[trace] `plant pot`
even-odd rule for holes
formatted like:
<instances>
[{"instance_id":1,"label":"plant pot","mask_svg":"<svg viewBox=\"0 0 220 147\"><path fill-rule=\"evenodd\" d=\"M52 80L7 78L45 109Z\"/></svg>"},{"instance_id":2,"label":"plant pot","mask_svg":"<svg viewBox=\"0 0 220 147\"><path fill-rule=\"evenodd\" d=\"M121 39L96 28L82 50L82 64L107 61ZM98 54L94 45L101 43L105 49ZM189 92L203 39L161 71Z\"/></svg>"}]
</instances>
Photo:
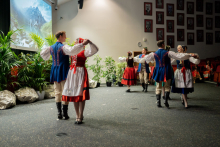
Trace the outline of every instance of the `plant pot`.
<instances>
[{"instance_id":1,"label":"plant pot","mask_svg":"<svg viewBox=\"0 0 220 147\"><path fill-rule=\"evenodd\" d=\"M118 86L121 87L123 87L123 83L122 85L121 82L118 82Z\"/></svg>"},{"instance_id":2,"label":"plant pot","mask_svg":"<svg viewBox=\"0 0 220 147\"><path fill-rule=\"evenodd\" d=\"M112 83L113 82L106 82L107 87L111 87Z\"/></svg>"},{"instance_id":3,"label":"plant pot","mask_svg":"<svg viewBox=\"0 0 220 147\"><path fill-rule=\"evenodd\" d=\"M99 84L98 82L96 87L100 87L100 82Z\"/></svg>"},{"instance_id":4,"label":"plant pot","mask_svg":"<svg viewBox=\"0 0 220 147\"><path fill-rule=\"evenodd\" d=\"M43 100L45 95L45 91L42 91L40 94L40 91L37 91L38 97L39 95L39 100Z\"/></svg>"}]
</instances>

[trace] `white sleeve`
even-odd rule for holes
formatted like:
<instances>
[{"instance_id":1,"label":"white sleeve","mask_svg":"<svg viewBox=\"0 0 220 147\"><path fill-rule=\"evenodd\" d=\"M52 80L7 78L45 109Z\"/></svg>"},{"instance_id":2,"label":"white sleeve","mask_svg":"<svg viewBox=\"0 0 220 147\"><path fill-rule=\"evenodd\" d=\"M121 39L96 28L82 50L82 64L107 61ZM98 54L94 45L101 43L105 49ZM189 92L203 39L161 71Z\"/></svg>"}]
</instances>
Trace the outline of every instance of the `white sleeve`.
<instances>
[{"instance_id":1,"label":"white sleeve","mask_svg":"<svg viewBox=\"0 0 220 147\"><path fill-rule=\"evenodd\" d=\"M150 63L148 62L154 61L155 57L154 59L154 53L153 52L147 55L144 55L146 56L142 59L145 59L148 64ZM142 63L142 62L141 61L141 63Z\"/></svg>"},{"instance_id":2,"label":"white sleeve","mask_svg":"<svg viewBox=\"0 0 220 147\"><path fill-rule=\"evenodd\" d=\"M140 58L134 57L133 60L134 58L134 62L141 63L145 63L145 59L144 58Z\"/></svg>"},{"instance_id":3,"label":"white sleeve","mask_svg":"<svg viewBox=\"0 0 220 147\"><path fill-rule=\"evenodd\" d=\"M75 46L64 45L63 48L63 52L66 54L64 55L68 55L71 56L76 55L83 50L83 44L81 43L82 44L73 45Z\"/></svg>"},{"instance_id":4,"label":"white sleeve","mask_svg":"<svg viewBox=\"0 0 220 147\"><path fill-rule=\"evenodd\" d=\"M195 57L191 57L190 56L189 61L195 64L199 64L200 63L200 59L194 58ZM200 55L196 54L198 58L200 57L198 56Z\"/></svg>"},{"instance_id":5,"label":"white sleeve","mask_svg":"<svg viewBox=\"0 0 220 147\"><path fill-rule=\"evenodd\" d=\"M120 57L118 58L119 62L126 62L126 57Z\"/></svg>"},{"instance_id":6,"label":"white sleeve","mask_svg":"<svg viewBox=\"0 0 220 147\"><path fill-rule=\"evenodd\" d=\"M138 56L134 56L137 58L139 58L140 55L136 55Z\"/></svg>"},{"instance_id":7,"label":"white sleeve","mask_svg":"<svg viewBox=\"0 0 220 147\"><path fill-rule=\"evenodd\" d=\"M189 59L190 56L191 58L191 54L185 53L176 53L172 51L169 51L168 55L170 59L171 58L178 60L185 60Z\"/></svg>"},{"instance_id":8,"label":"white sleeve","mask_svg":"<svg viewBox=\"0 0 220 147\"><path fill-rule=\"evenodd\" d=\"M47 47L43 49L40 53L41 57L45 60L49 60L50 58L51 53L50 52L50 47Z\"/></svg>"},{"instance_id":9,"label":"white sleeve","mask_svg":"<svg viewBox=\"0 0 220 147\"><path fill-rule=\"evenodd\" d=\"M98 47L94 44L93 43L89 43L90 47L89 49L86 49L84 53L85 57L90 57L95 54L99 51Z\"/></svg>"},{"instance_id":10,"label":"white sleeve","mask_svg":"<svg viewBox=\"0 0 220 147\"><path fill-rule=\"evenodd\" d=\"M172 59L171 57L171 64L173 64L176 60L177 59Z\"/></svg>"}]
</instances>

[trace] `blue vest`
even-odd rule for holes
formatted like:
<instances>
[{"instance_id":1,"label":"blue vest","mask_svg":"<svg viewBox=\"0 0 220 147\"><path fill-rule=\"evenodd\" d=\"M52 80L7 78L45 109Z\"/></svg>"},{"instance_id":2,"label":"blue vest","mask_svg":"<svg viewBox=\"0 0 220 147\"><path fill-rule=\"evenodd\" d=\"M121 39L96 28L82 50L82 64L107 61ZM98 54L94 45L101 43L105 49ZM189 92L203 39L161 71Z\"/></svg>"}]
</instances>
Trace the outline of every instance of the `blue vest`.
<instances>
[{"instance_id":1,"label":"blue vest","mask_svg":"<svg viewBox=\"0 0 220 147\"><path fill-rule=\"evenodd\" d=\"M145 62L145 65L146 73L150 73L149 66L150 65ZM141 63L139 63L138 70L137 72L141 72ZM142 58L142 54L141 55L140 53L139 58Z\"/></svg>"},{"instance_id":2,"label":"blue vest","mask_svg":"<svg viewBox=\"0 0 220 147\"><path fill-rule=\"evenodd\" d=\"M50 79L51 82L58 82L58 83L64 80L66 80L68 74L69 68L69 56L64 54L62 48L64 45L60 42L56 42L55 44L50 47L50 52L52 56L53 60L53 63L51 68Z\"/></svg>"},{"instance_id":3,"label":"blue vest","mask_svg":"<svg viewBox=\"0 0 220 147\"><path fill-rule=\"evenodd\" d=\"M172 75L170 59L168 56L168 51L167 51L163 49L160 49L156 51L154 55L156 63L156 64L153 75L153 79L157 82L163 81L164 83L165 79L166 76L166 80L172 79Z\"/></svg>"},{"instance_id":4,"label":"blue vest","mask_svg":"<svg viewBox=\"0 0 220 147\"><path fill-rule=\"evenodd\" d=\"M184 68L185 67L187 69L191 69L190 65L190 61L188 60L184 60ZM183 64L181 64L180 65L180 60L176 60L177 64L177 68L180 69L183 67L182 65L183 65Z\"/></svg>"}]
</instances>

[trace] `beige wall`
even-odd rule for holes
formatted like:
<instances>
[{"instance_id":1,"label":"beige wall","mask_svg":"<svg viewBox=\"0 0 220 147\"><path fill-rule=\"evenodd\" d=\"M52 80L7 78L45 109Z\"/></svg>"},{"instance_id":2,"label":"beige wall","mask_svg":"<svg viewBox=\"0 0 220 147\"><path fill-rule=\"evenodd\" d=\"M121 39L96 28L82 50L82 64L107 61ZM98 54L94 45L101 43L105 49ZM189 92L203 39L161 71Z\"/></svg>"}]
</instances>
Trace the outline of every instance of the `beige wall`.
<instances>
[{"instance_id":1,"label":"beige wall","mask_svg":"<svg viewBox=\"0 0 220 147\"><path fill-rule=\"evenodd\" d=\"M187 32L195 32L194 36L196 37L196 29L204 29L204 43L197 42L195 37L195 45L188 45L188 52L195 52L199 54L201 58L214 57L220 54L220 50L218 49L218 45L213 40L213 45L206 45L205 40L206 32L212 32L214 38L214 15L206 16L213 18L213 30L207 31L205 29L206 25L205 24L206 17L205 12L205 2L211 2L208 0L204 0L204 8L203 12L196 12L196 4L194 9L195 13L194 15L186 14L186 6L187 0L185 1L185 11L176 10L176 0L164 0L164 9L156 9L155 2L156 0L90 0L84 0L84 6L82 10L78 10L77 0L73 0L62 5L61 5L57 11L53 10L53 31L54 33L59 30L64 30L67 32L67 36L73 40L78 37L88 38L92 41L98 46L100 50L98 53L103 59L106 56L112 56L116 61L119 56L126 56L127 51L138 51L142 49L142 47L138 47L137 43L140 41L144 47L147 46L149 50L153 51L157 50L156 41L156 28L165 28L165 41L166 39L166 35L175 35L175 47L179 44L187 44L186 40L186 36ZM153 2L153 16L144 16L144 2ZM144 19L153 19L153 33L144 33ZM175 7L175 12L174 17L166 17L166 3L174 3ZM165 18L164 21L164 25L156 25L156 11L164 11ZM166 33L166 21L167 19L171 20L175 20L175 27L174 33ZM176 26L176 18L178 13L185 13L185 26ZM196 28L196 14L204 14L204 28ZM181 29L185 29L185 42L177 42L176 33L178 28ZM195 30L187 30L186 21L188 17L194 17L195 22ZM143 42L143 38L147 38L147 42ZM91 57L89 61L91 65L93 62ZM171 50L176 51L176 47ZM213 14L215 14L214 9L213 10ZM60 19L61 16L64 19ZM189 1L195 1L193 0L188 0ZM92 78L92 74L90 73L90 74Z\"/></svg>"}]
</instances>

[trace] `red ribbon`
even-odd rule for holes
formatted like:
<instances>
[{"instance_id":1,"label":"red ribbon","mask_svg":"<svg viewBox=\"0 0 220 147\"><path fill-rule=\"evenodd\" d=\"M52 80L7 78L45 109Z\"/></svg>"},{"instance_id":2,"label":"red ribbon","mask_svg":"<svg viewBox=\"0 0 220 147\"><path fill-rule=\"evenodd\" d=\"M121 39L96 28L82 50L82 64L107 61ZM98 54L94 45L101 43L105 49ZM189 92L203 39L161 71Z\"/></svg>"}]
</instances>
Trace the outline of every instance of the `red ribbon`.
<instances>
[{"instance_id":1,"label":"red ribbon","mask_svg":"<svg viewBox=\"0 0 220 147\"><path fill-rule=\"evenodd\" d=\"M75 64L71 65L70 66L70 70L74 69L74 73L73 71L74 75L76 72L76 68Z\"/></svg>"},{"instance_id":2,"label":"red ribbon","mask_svg":"<svg viewBox=\"0 0 220 147\"><path fill-rule=\"evenodd\" d=\"M183 73L184 79L184 83L186 80L186 75L185 74L186 68L183 66L181 70L181 72Z\"/></svg>"}]
</instances>

